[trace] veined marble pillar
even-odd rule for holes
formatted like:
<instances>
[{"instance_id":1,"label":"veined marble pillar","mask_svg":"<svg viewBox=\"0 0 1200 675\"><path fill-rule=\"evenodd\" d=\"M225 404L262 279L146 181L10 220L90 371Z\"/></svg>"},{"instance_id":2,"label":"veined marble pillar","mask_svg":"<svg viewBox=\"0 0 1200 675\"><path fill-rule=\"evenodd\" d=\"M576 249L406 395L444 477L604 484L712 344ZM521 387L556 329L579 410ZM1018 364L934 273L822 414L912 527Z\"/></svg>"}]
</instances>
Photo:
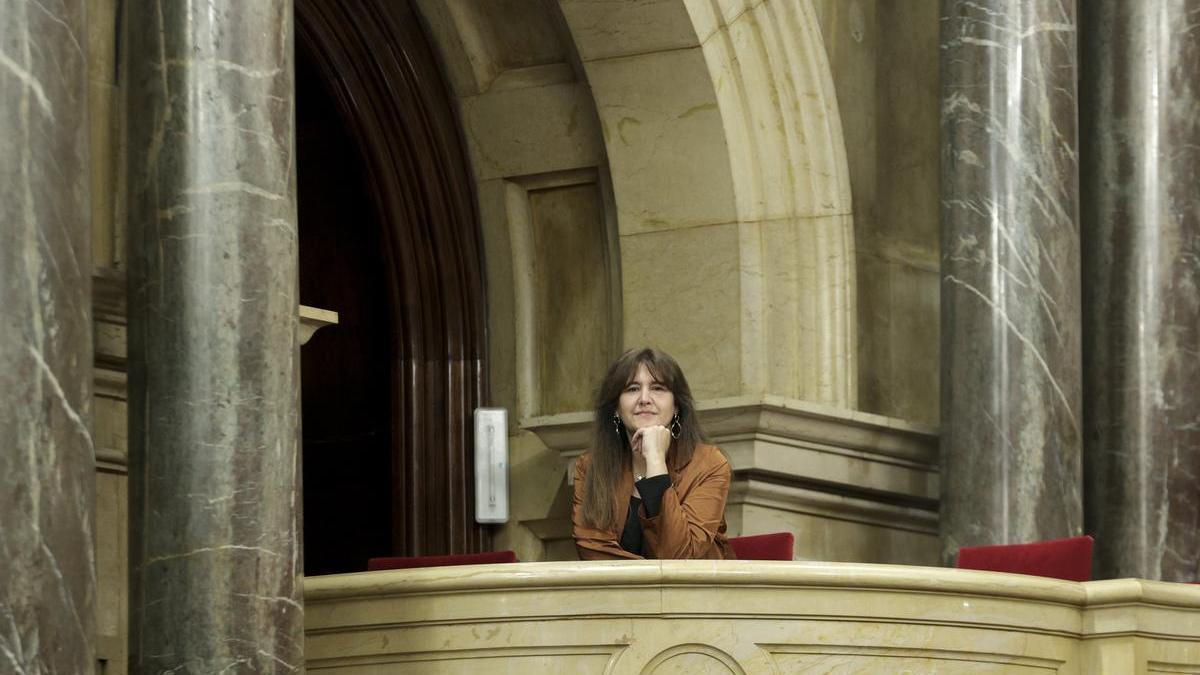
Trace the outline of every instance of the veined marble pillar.
<instances>
[{"instance_id":1,"label":"veined marble pillar","mask_svg":"<svg viewBox=\"0 0 1200 675\"><path fill-rule=\"evenodd\" d=\"M1081 119L1084 139L1081 172L1084 272L1085 456L1087 529L1096 537L1095 571L1098 577L1135 577L1181 581L1200 580L1200 57L1200 0L1127 1L1091 0L1081 4Z\"/></svg>"},{"instance_id":2,"label":"veined marble pillar","mask_svg":"<svg viewBox=\"0 0 1200 675\"><path fill-rule=\"evenodd\" d=\"M130 667L132 672L282 672L301 669L303 643L299 544L297 250L293 157L294 110L292 2L219 0L198 4L131 0L125 12L129 22L128 130L130 247L129 292Z\"/></svg>"},{"instance_id":3,"label":"veined marble pillar","mask_svg":"<svg viewBox=\"0 0 1200 675\"><path fill-rule=\"evenodd\" d=\"M944 559L950 559L961 545L1023 542L1079 534L1082 526L1079 246L1077 219L1075 2L1068 0L943 0L942 7L942 477L941 527Z\"/></svg>"},{"instance_id":4,"label":"veined marble pillar","mask_svg":"<svg viewBox=\"0 0 1200 675\"><path fill-rule=\"evenodd\" d=\"M92 361L91 274L85 2L72 0L45 7L18 0L0 0L0 673L85 673L95 669L93 650L95 583L93 520L95 484L95 460L91 430Z\"/></svg>"}]
</instances>

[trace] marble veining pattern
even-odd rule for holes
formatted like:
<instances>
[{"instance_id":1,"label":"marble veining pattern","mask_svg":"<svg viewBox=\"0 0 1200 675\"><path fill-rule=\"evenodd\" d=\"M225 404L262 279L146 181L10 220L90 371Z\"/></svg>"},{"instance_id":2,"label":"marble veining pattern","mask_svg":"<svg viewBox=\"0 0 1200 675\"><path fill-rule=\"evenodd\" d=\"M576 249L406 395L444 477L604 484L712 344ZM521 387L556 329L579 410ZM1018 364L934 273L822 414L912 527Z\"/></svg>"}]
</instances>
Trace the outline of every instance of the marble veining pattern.
<instances>
[{"instance_id":1,"label":"marble veining pattern","mask_svg":"<svg viewBox=\"0 0 1200 675\"><path fill-rule=\"evenodd\" d=\"M942 1L942 365L943 557L947 559L962 545L1027 541L1077 534L1082 526L1080 447L1081 440L1079 294L1079 242L1077 224L1075 3L1068 1Z\"/></svg>"},{"instance_id":2,"label":"marble veining pattern","mask_svg":"<svg viewBox=\"0 0 1200 675\"><path fill-rule=\"evenodd\" d=\"M253 3L217 2L197 5L135 0L127 4L129 55L128 99L130 214L129 322L130 672L293 672L303 668L299 536L297 254L294 167L294 102L291 3L280 0Z\"/></svg>"},{"instance_id":3,"label":"marble veining pattern","mask_svg":"<svg viewBox=\"0 0 1200 675\"><path fill-rule=\"evenodd\" d=\"M87 111L87 58L79 42L87 34L83 1L47 4L0 0L0 308L4 312L0 324L0 673L79 673L92 671L95 616L94 514L95 506L94 450L91 430L92 356Z\"/></svg>"},{"instance_id":4,"label":"marble veining pattern","mask_svg":"<svg viewBox=\"0 0 1200 675\"><path fill-rule=\"evenodd\" d=\"M1200 495L1195 491L1200 474L1200 318L1200 190L1200 0L1141 3L1091 0L1081 4L1081 125L1086 139L1081 167L1084 318L1086 519L1088 531L1096 535L1096 572L1099 577L1135 577L1181 581L1200 580Z\"/></svg>"}]
</instances>

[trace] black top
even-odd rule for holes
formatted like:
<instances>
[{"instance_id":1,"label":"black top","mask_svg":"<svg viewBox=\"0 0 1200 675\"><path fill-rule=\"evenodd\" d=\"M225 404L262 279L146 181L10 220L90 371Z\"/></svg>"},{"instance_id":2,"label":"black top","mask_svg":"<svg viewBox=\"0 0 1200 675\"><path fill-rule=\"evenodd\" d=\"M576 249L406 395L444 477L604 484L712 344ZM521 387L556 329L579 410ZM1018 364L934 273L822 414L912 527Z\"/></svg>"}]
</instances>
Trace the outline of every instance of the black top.
<instances>
[{"instance_id":1,"label":"black top","mask_svg":"<svg viewBox=\"0 0 1200 675\"><path fill-rule=\"evenodd\" d=\"M620 539L620 547L626 551L648 558L652 557L652 552L644 547L643 531L638 514L638 506L644 506L645 513L647 518L654 518L660 513L662 497L666 489L671 485L669 474L662 474L657 476L648 477L636 482L636 488L642 499L631 495L630 502L626 523Z\"/></svg>"}]
</instances>

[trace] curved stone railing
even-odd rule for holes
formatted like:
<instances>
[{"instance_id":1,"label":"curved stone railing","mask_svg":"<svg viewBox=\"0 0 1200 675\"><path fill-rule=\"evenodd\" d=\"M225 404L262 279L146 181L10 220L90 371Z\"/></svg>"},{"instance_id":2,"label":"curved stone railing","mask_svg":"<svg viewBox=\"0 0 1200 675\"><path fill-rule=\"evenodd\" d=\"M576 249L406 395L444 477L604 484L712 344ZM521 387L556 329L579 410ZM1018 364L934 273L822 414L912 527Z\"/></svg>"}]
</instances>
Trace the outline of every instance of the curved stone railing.
<instances>
[{"instance_id":1,"label":"curved stone railing","mask_svg":"<svg viewBox=\"0 0 1200 675\"><path fill-rule=\"evenodd\" d=\"M997 573L903 566L801 562L712 561L526 563L333 575L305 579L307 658L308 671L459 673L514 672L631 673L950 672L973 671L1095 673L1200 672L1200 587L1129 579L1080 583Z\"/></svg>"}]
</instances>

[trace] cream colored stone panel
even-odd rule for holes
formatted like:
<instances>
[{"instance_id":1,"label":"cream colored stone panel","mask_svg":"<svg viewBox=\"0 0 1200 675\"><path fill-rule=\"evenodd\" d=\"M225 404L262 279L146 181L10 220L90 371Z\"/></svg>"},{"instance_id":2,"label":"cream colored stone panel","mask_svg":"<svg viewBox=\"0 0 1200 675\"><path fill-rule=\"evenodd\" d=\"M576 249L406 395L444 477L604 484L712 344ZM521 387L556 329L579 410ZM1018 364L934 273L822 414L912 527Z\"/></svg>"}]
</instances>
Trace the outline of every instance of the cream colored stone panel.
<instances>
[{"instance_id":1,"label":"cream colored stone panel","mask_svg":"<svg viewBox=\"0 0 1200 675\"><path fill-rule=\"evenodd\" d=\"M747 308L745 315L765 318L761 346L745 353L743 378L754 390L853 407L857 401L854 247L849 188L840 121L828 67L811 7L806 2L765 2L740 12L705 43L704 52L715 82L737 190L738 213L743 222L763 222L763 296L745 301L765 303L762 310Z\"/></svg>"},{"instance_id":2,"label":"cream colored stone panel","mask_svg":"<svg viewBox=\"0 0 1200 675\"><path fill-rule=\"evenodd\" d=\"M117 239L114 222L117 181L117 167L119 159L116 151L119 130L118 107L119 91L116 86L101 81L89 80L88 91L90 138L90 185L92 228L92 261L95 266L113 266L118 258L115 249Z\"/></svg>"},{"instance_id":3,"label":"cream colored stone panel","mask_svg":"<svg viewBox=\"0 0 1200 675\"><path fill-rule=\"evenodd\" d=\"M728 520L731 530L737 521L739 535L791 532L795 538L793 558L799 560L898 564L903 565L934 565L938 562L939 550L936 531L923 533L879 523L873 524L851 520L836 512L821 514L785 510L775 504L765 505L731 502ZM749 523L753 529L747 529Z\"/></svg>"},{"instance_id":4,"label":"cream colored stone panel","mask_svg":"<svg viewBox=\"0 0 1200 675\"><path fill-rule=\"evenodd\" d=\"M865 494L851 486L840 484L813 484L802 478L793 483L758 476L747 479L736 478L731 486L727 506L731 535L789 531L800 536L805 518L812 517L838 523L859 524L913 533L936 539L938 532L937 512L903 500L903 496L892 493ZM938 562L932 553L915 556L909 552L894 559L881 554L848 557L833 553L834 549L811 547L797 555L797 559L906 564L927 564ZM887 547L878 549L869 540L857 541L854 537L872 537L877 535L873 530L851 530L842 533L832 532L832 543L841 546L866 546L863 550L888 551ZM742 513L751 511L759 512L750 514L743 519Z\"/></svg>"},{"instance_id":5,"label":"cream colored stone panel","mask_svg":"<svg viewBox=\"0 0 1200 675\"><path fill-rule=\"evenodd\" d=\"M939 324L936 319L939 313L940 278L935 263L932 270L913 264L897 255L884 257L868 252L860 256L862 335L860 346L861 363L873 365L861 371L860 404L862 408L928 424L936 424L939 416Z\"/></svg>"},{"instance_id":6,"label":"cream colored stone panel","mask_svg":"<svg viewBox=\"0 0 1200 675\"><path fill-rule=\"evenodd\" d=\"M125 673L128 602L127 535L127 479L125 474L101 470L96 473L96 552L97 598L96 644L97 658L106 662L105 673Z\"/></svg>"},{"instance_id":7,"label":"cream colored stone panel","mask_svg":"<svg viewBox=\"0 0 1200 675\"><path fill-rule=\"evenodd\" d=\"M123 463L127 451L128 435L127 407L125 401L110 397L97 395L93 401L94 416L93 421L94 436L97 454L119 457ZM124 386L123 373L120 385Z\"/></svg>"},{"instance_id":8,"label":"cream colored stone panel","mask_svg":"<svg viewBox=\"0 0 1200 675\"><path fill-rule=\"evenodd\" d=\"M765 258L769 254L764 249L763 228L759 222L741 222L736 225L738 229L739 271L739 313L741 321L740 368L739 393L761 394L770 392L769 387L770 374L767 369L769 358L767 339L771 327L779 317L769 315L773 308L766 302L768 295L775 294L769 287Z\"/></svg>"},{"instance_id":9,"label":"cream colored stone panel","mask_svg":"<svg viewBox=\"0 0 1200 675\"><path fill-rule=\"evenodd\" d=\"M462 34L463 29L457 22L458 14L452 11L453 4L465 4L460 0L453 3L445 0L413 0L432 44L438 53L442 71L453 94L459 98L477 94L485 90L486 74L492 70L488 64L476 64L479 54L471 50L473 38Z\"/></svg>"},{"instance_id":10,"label":"cream colored stone panel","mask_svg":"<svg viewBox=\"0 0 1200 675\"><path fill-rule=\"evenodd\" d=\"M566 65L569 57L564 38L557 29L555 18L546 4L524 0L414 0L429 34L441 55L441 61L449 83L456 96L465 97L492 90L506 74L529 68L554 64Z\"/></svg>"},{"instance_id":11,"label":"cream colored stone panel","mask_svg":"<svg viewBox=\"0 0 1200 675\"><path fill-rule=\"evenodd\" d=\"M120 156L117 151L119 143L119 91L116 85L116 0L87 0L88 35L78 37L86 40L86 44L77 46L86 50L88 58L88 97L90 140L90 186L93 241L92 252L93 264L97 266L112 266L123 257L115 249L120 238L115 230L124 224L115 221L118 167Z\"/></svg>"},{"instance_id":12,"label":"cream colored stone panel","mask_svg":"<svg viewBox=\"0 0 1200 675\"><path fill-rule=\"evenodd\" d=\"M601 121L616 201L619 229L621 235L736 221L732 176L721 118L702 52L695 48L584 62Z\"/></svg>"},{"instance_id":13,"label":"cream colored stone panel","mask_svg":"<svg viewBox=\"0 0 1200 675\"><path fill-rule=\"evenodd\" d=\"M494 279L512 286L515 359L512 371L517 387L516 409L518 420L545 413L590 408L593 388L618 349L621 313L617 277L614 226L608 215L605 187L596 171L587 169L515 178L504 181L501 188L489 185L489 193L503 192L503 216L494 213L484 219L505 220L509 249L498 253L511 261L511 280Z\"/></svg>"},{"instance_id":14,"label":"cream colored stone panel","mask_svg":"<svg viewBox=\"0 0 1200 675\"><path fill-rule=\"evenodd\" d=\"M730 24L743 14L764 4L766 0L688 0L689 7L707 3L710 7L709 12L715 13L723 23Z\"/></svg>"},{"instance_id":15,"label":"cream colored stone panel","mask_svg":"<svg viewBox=\"0 0 1200 675\"><path fill-rule=\"evenodd\" d=\"M738 393L741 387L740 360L741 329L739 228L735 223L669 231L621 236L623 294L625 315L625 343L627 347L650 345L664 349L678 359L697 400Z\"/></svg>"},{"instance_id":16,"label":"cream colored stone panel","mask_svg":"<svg viewBox=\"0 0 1200 675\"><path fill-rule=\"evenodd\" d=\"M745 122L751 125L752 148L760 154L763 199L760 210L743 210L742 218L769 219L783 216L844 215L851 213L850 192L841 119L828 61L810 2L778 1L757 4L729 24L704 45L713 71L734 73L727 81L744 100ZM723 107L734 110L737 104L731 99Z\"/></svg>"},{"instance_id":17,"label":"cream colored stone panel","mask_svg":"<svg viewBox=\"0 0 1200 675\"><path fill-rule=\"evenodd\" d=\"M495 550L513 550L521 561L535 562L548 559L545 543L525 525L530 521L540 521L556 516L566 519L570 517L571 492L564 477L563 461L556 452L549 449L532 433L513 429L509 439L509 479L515 489L510 490L510 521L501 527L493 541Z\"/></svg>"},{"instance_id":18,"label":"cream colored stone panel","mask_svg":"<svg viewBox=\"0 0 1200 675\"><path fill-rule=\"evenodd\" d=\"M307 658L306 669L311 672L366 673L551 673L593 673L610 672L610 666L624 649L632 630L632 622L608 619L561 622L548 618L534 621L500 622L470 621L455 625L401 627L372 631L355 644L347 641L339 634L309 635L307 653L317 655Z\"/></svg>"},{"instance_id":19,"label":"cream colored stone panel","mask_svg":"<svg viewBox=\"0 0 1200 675\"><path fill-rule=\"evenodd\" d=\"M510 229L506 209L508 183L501 179L476 182L476 195L479 206L480 227L486 271L488 361L490 398L488 405L508 408L516 416L519 409L516 373L517 354L516 319L517 306L516 277L517 271L514 266Z\"/></svg>"},{"instance_id":20,"label":"cream colored stone panel","mask_svg":"<svg viewBox=\"0 0 1200 675\"><path fill-rule=\"evenodd\" d=\"M704 43L704 52L715 84L727 136L731 139L731 156L741 218L753 220L832 214L847 215L852 211L838 107L818 29L807 2L765 2L741 14Z\"/></svg>"},{"instance_id":21,"label":"cream colored stone panel","mask_svg":"<svg viewBox=\"0 0 1200 675\"><path fill-rule=\"evenodd\" d=\"M510 672L515 668L624 673L672 672L672 666L713 669L717 672L891 672L902 668L944 672L1049 672L1070 673L1195 672L1200 666L1200 590L1187 585L1125 580L1082 584L1022 575L890 565L732 561L637 561L476 566L331 576L306 579L308 668L345 672L408 672L421 663L421 672ZM1097 613L1111 615L1098 629Z\"/></svg>"},{"instance_id":22,"label":"cream colored stone panel","mask_svg":"<svg viewBox=\"0 0 1200 675\"><path fill-rule=\"evenodd\" d=\"M590 167L603 163L604 154L587 90L577 82L499 91L461 99L460 108L467 148L477 179L484 180Z\"/></svg>"},{"instance_id":23,"label":"cream colored stone panel","mask_svg":"<svg viewBox=\"0 0 1200 675\"><path fill-rule=\"evenodd\" d=\"M587 61L694 47L710 34L714 27L711 19L704 25L696 26L688 11L697 5L701 12L712 12L702 3L686 3L681 0L639 0L635 2L606 0L559 0L559 4L570 28L572 36L582 59Z\"/></svg>"},{"instance_id":24,"label":"cream colored stone panel","mask_svg":"<svg viewBox=\"0 0 1200 675\"><path fill-rule=\"evenodd\" d=\"M564 184L529 190L528 194L534 249L532 260L537 286L537 322L539 415L590 409L596 385L608 366L620 327L611 324L609 308L611 284L606 232L600 189L593 176L591 182Z\"/></svg>"},{"instance_id":25,"label":"cream colored stone panel","mask_svg":"<svg viewBox=\"0 0 1200 675\"><path fill-rule=\"evenodd\" d=\"M855 346L844 338L854 333L853 282L842 265L828 263L846 254L845 238L851 229L847 216L822 217L773 220L761 223L763 258L763 314L767 318L763 349L764 387L767 392L791 398L827 402L850 407L855 398Z\"/></svg>"},{"instance_id":26,"label":"cream colored stone panel","mask_svg":"<svg viewBox=\"0 0 1200 675\"><path fill-rule=\"evenodd\" d=\"M728 441L721 447L736 466L752 466L762 471L858 487L875 491L917 497L932 501L938 500L939 484L936 467L897 460L873 454L783 438L760 435L752 441Z\"/></svg>"}]
</instances>

